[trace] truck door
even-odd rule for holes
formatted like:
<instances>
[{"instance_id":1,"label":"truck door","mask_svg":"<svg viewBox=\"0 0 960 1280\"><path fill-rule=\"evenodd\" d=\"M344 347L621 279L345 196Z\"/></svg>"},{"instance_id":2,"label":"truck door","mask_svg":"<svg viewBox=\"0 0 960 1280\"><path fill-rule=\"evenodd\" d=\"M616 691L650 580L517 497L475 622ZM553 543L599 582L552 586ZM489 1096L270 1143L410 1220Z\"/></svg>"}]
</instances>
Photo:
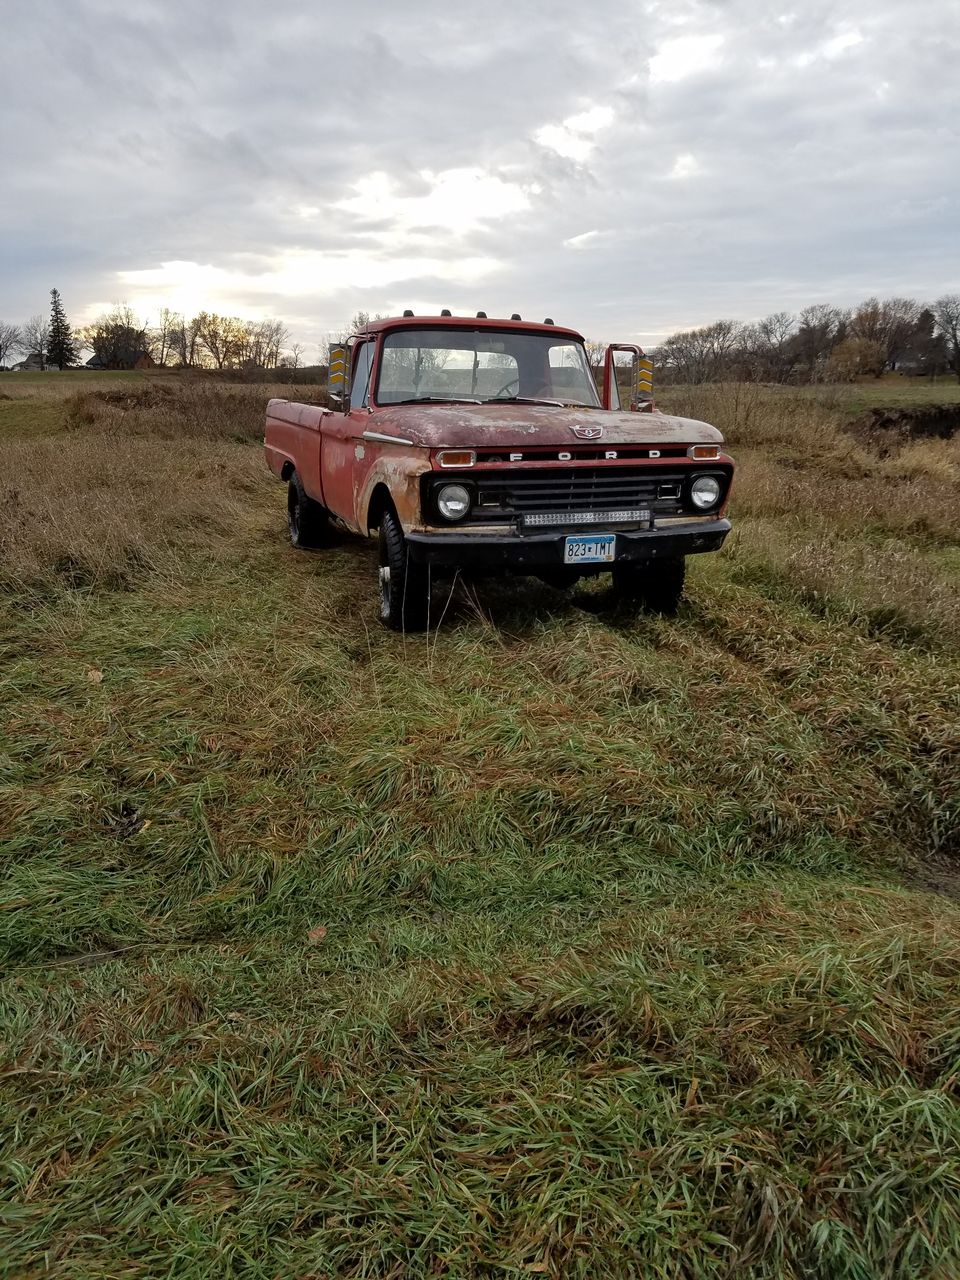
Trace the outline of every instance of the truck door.
<instances>
[{"instance_id":1,"label":"truck door","mask_svg":"<svg viewBox=\"0 0 960 1280\"><path fill-rule=\"evenodd\" d=\"M348 352L351 368L349 402L343 406L343 413L335 413L324 421L322 431L321 464L324 504L328 510L354 528L359 527L355 507L361 479L362 433L367 427L369 415L368 408L375 338L358 341Z\"/></svg>"}]
</instances>

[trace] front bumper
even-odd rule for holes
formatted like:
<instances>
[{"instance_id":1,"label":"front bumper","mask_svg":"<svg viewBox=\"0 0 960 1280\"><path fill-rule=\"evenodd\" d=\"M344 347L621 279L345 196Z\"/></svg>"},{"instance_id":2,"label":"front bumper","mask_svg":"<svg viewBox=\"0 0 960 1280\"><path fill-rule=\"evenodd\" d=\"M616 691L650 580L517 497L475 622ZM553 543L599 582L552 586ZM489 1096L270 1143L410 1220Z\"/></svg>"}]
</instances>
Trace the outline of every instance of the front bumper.
<instances>
[{"instance_id":1,"label":"front bumper","mask_svg":"<svg viewBox=\"0 0 960 1280\"><path fill-rule=\"evenodd\" d=\"M563 564L565 539L578 533L573 528L526 535L469 533L465 531L409 534L406 539L411 561L454 568L496 569L521 573L534 573L546 569L574 568ZM593 527L579 531L586 535L613 532L617 535L615 563L672 558L720 549L731 528L730 521L724 518L659 529L622 531ZM609 570L610 565L584 565L582 572Z\"/></svg>"}]
</instances>

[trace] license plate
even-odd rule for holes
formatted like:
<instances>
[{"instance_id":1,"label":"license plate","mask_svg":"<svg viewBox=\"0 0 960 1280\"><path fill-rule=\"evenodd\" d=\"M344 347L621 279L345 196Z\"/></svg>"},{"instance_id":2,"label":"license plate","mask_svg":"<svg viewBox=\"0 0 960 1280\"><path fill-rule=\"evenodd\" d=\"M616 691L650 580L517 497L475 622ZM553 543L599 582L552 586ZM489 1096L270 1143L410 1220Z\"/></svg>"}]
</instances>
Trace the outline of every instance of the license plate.
<instances>
[{"instance_id":1,"label":"license plate","mask_svg":"<svg viewBox=\"0 0 960 1280\"><path fill-rule=\"evenodd\" d=\"M603 563L613 563L615 555L616 534L572 536L565 538L564 564Z\"/></svg>"}]
</instances>

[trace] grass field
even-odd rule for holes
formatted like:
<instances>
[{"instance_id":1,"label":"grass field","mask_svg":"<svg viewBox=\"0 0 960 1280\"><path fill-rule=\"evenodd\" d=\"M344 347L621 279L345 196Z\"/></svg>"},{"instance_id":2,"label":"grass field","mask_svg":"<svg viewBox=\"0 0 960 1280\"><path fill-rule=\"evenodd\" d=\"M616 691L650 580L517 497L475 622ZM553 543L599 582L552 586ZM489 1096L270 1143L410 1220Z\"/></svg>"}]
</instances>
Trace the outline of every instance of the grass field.
<instances>
[{"instance_id":1,"label":"grass field","mask_svg":"<svg viewBox=\"0 0 960 1280\"><path fill-rule=\"evenodd\" d=\"M740 464L732 536L722 554L693 559L679 617L636 616L612 606L601 584L567 597L531 581L456 589L438 632L404 639L374 622L375 549L354 539L309 556L285 542L284 497L255 446L268 389L130 379L27 384L0 401L0 1017L0 1275L77 1279L548 1276L954 1279L960 1272L960 660L960 439L909 441L882 456L846 433L837 399L733 387L665 389L663 405L718 422Z\"/></svg>"}]
</instances>

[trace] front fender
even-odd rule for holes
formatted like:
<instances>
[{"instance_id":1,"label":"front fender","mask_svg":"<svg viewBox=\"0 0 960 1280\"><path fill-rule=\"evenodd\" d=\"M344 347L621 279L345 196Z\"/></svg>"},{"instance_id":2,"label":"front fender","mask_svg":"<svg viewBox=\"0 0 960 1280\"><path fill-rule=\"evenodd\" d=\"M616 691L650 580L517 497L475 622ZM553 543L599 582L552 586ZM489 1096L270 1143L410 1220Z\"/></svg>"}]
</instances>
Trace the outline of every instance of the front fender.
<instances>
[{"instance_id":1,"label":"front fender","mask_svg":"<svg viewBox=\"0 0 960 1280\"><path fill-rule=\"evenodd\" d=\"M370 536L372 529L369 517L377 489L382 486L387 492L405 535L425 529L422 518L420 498L420 477L431 469L427 450L413 454L409 447L381 444L371 445L365 442L364 449L375 449L374 460L358 485L355 507L358 527L363 534Z\"/></svg>"}]
</instances>

